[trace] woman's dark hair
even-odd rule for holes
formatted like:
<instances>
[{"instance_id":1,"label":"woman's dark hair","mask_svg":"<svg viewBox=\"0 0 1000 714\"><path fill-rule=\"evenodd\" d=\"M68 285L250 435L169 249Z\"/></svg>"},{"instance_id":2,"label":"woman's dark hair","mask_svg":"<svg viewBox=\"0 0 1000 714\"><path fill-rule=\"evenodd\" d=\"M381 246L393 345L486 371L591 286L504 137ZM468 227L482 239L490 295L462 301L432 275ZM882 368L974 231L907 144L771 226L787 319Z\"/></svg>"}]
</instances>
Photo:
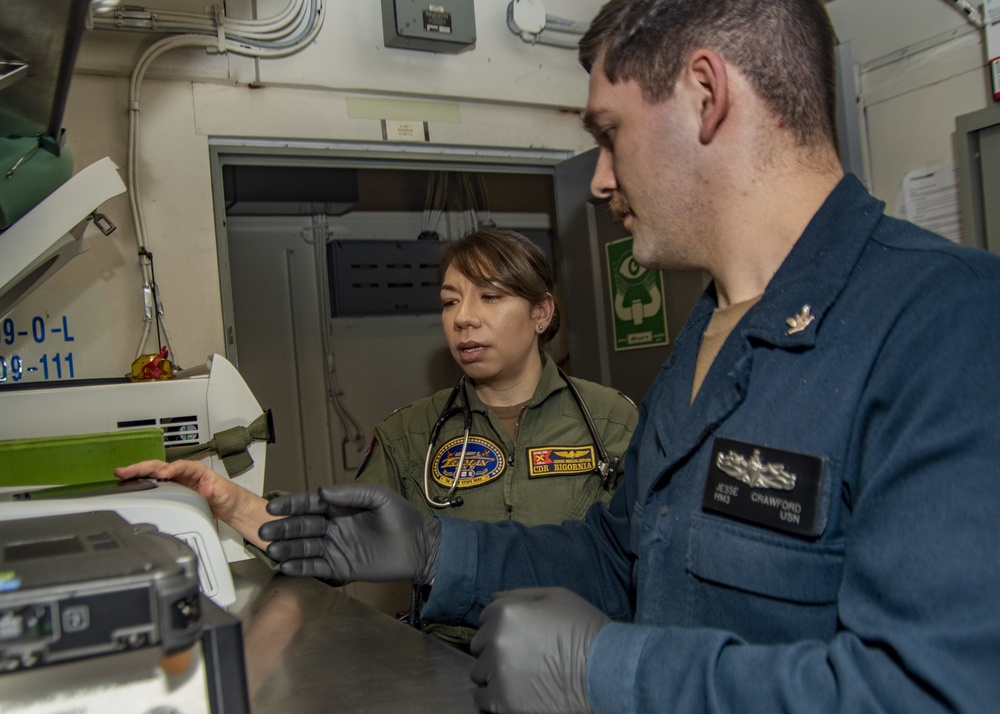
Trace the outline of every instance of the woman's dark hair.
<instances>
[{"instance_id":1,"label":"woman's dark hair","mask_svg":"<svg viewBox=\"0 0 1000 714\"><path fill-rule=\"evenodd\" d=\"M827 142L836 148L836 35L828 14L819 0L610 0L599 12L579 44L579 61L589 73L598 61L603 60L602 69L610 82L636 80L648 101L657 102L670 96L686 59L698 48L712 49L740 70L774 113L789 127L801 145L812 146Z\"/></svg>"},{"instance_id":2,"label":"woman's dark hair","mask_svg":"<svg viewBox=\"0 0 1000 714\"><path fill-rule=\"evenodd\" d=\"M480 228L460 238L446 242L442 248L439 260L439 284L443 284L446 270L452 266L479 287L496 286L511 294L524 298L533 306L540 305L548 293L554 297L554 282L551 269L543 251L526 237L514 231L494 228ZM554 302L554 311L548 327L540 336L540 345L548 343L558 332L560 318L558 306Z\"/></svg>"}]
</instances>

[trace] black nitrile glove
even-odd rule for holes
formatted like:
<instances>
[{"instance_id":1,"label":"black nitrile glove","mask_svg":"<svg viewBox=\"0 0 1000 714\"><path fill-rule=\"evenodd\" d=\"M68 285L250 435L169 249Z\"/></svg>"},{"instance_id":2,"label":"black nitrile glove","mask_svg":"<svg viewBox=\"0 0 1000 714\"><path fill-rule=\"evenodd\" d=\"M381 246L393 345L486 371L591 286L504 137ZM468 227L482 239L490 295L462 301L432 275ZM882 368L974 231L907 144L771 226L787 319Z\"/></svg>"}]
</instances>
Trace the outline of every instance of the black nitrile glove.
<instances>
[{"instance_id":1,"label":"black nitrile glove","mask_svg":"<svg viewBox=\"0 0 1000 714\"><path fill-rule=\"evenodd\" d=\"M277 497L267 504L269 514L289 517L265 523L259 530L260 538L271 542L266 551L269 557L280 562L281 572L289 575L310 576L331 580L339 584L357 581L377 582L407 580L424 585L432 581L440 540L440 524L437 519L423 514L404 498L387 487L367 484L320 487L318 494L300 493Z\"/></svg>"},{"instance_id":2,"label":"black nitrile glove","mask_svg":"<svg viewBox=\"0 0 1000 714\"><path fill-rule=\"evenodd\" d=\"M586 690L587 656L597 632L611 620L607 615L579 596L563 588L531 588L498 593L480 615L480 628L471 643L471 653L479 657L470 674L478 687L474 695L476 705L482 710L495 713L540 714L590 713Z\"/></svg>"}]
</instances>

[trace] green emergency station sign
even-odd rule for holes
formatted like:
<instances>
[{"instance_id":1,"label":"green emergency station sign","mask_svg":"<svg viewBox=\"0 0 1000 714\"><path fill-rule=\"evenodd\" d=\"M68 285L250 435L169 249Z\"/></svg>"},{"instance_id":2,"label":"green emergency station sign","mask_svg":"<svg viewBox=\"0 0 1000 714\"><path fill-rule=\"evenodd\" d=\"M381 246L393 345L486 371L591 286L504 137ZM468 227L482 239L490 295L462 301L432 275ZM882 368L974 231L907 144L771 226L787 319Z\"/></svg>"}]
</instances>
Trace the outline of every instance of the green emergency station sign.
<instances>
[{"instance_id":1,"label":"green emergency station sign","mask_svg":"<svg viewBox=\"0 0 1000 714\"><path fill-rule=\"evenodd\" d=\"M633 257L633 237L629 237L605 244L609 276L610 310L613 322L615 350L620 351L668 344L668 337L662 276L659 270L648 270L639 265Z\"/></svg>"}]
</instances>

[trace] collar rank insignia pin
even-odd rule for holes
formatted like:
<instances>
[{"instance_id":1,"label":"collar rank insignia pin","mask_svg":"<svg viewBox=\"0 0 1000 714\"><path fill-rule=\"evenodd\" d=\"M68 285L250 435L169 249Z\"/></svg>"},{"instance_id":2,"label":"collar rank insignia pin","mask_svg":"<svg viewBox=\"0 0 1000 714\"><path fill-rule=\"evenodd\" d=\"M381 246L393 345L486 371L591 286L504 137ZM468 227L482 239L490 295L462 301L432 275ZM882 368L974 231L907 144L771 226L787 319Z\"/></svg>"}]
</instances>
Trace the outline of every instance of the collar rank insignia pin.
<instances>
[{"instance_id":1,"label":"collar rank insignia pin","mask_svg":"<svg viewBox=\"0 0 1000 714\"><path fill-rule=\"evenodd\" d=\"M787 318L786 321L789 327L786 334L790 335L804 331L806 328L815 318L811 313L811 305L804 305L800 313L792 317Z\"/></svg>"}]
</instances>

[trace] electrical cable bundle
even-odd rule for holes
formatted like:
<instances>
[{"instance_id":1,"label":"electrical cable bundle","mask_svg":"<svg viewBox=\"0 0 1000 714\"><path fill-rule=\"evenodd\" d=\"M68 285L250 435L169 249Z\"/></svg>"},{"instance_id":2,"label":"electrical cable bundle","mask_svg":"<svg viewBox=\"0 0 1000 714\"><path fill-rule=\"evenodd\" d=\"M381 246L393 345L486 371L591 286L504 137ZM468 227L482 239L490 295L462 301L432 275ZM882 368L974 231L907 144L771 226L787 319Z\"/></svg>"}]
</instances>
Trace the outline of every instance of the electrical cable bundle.
<instances>
[{"instance_id":1,"label":"electrical cable bundle","mask_svg":"<svg viewBox=\"0 0 1000 714\"><path fill-rule=\"evenodd\" d=\"M422 230L417 239L424 240L440 240L441 238L438 228L446 208L449 173L441 171L432 171L429 176L422 223Z\"/></svg>"},{"instance_id":2,"label":"electrical cable bundle","mask_svg":"<svg viewBox=\"0 0 1000 714\"><path fill-rule=\"evenodd\" d=\"M94 30L130 31L148 33L184 34L203 35L216 38L217 43L242 44L251 56L264 56L253 51L294 49L300 49L311 41L322 22L321 16L324 11L320 0L292 0L273 17L254 20L240 20L226 17L221 6L214 6L214 16L120 5L105 6L100 5L93 9L91 22ZM224 51L236 51L236 47L228 46Z\"/></svg>"}]
</instances>

